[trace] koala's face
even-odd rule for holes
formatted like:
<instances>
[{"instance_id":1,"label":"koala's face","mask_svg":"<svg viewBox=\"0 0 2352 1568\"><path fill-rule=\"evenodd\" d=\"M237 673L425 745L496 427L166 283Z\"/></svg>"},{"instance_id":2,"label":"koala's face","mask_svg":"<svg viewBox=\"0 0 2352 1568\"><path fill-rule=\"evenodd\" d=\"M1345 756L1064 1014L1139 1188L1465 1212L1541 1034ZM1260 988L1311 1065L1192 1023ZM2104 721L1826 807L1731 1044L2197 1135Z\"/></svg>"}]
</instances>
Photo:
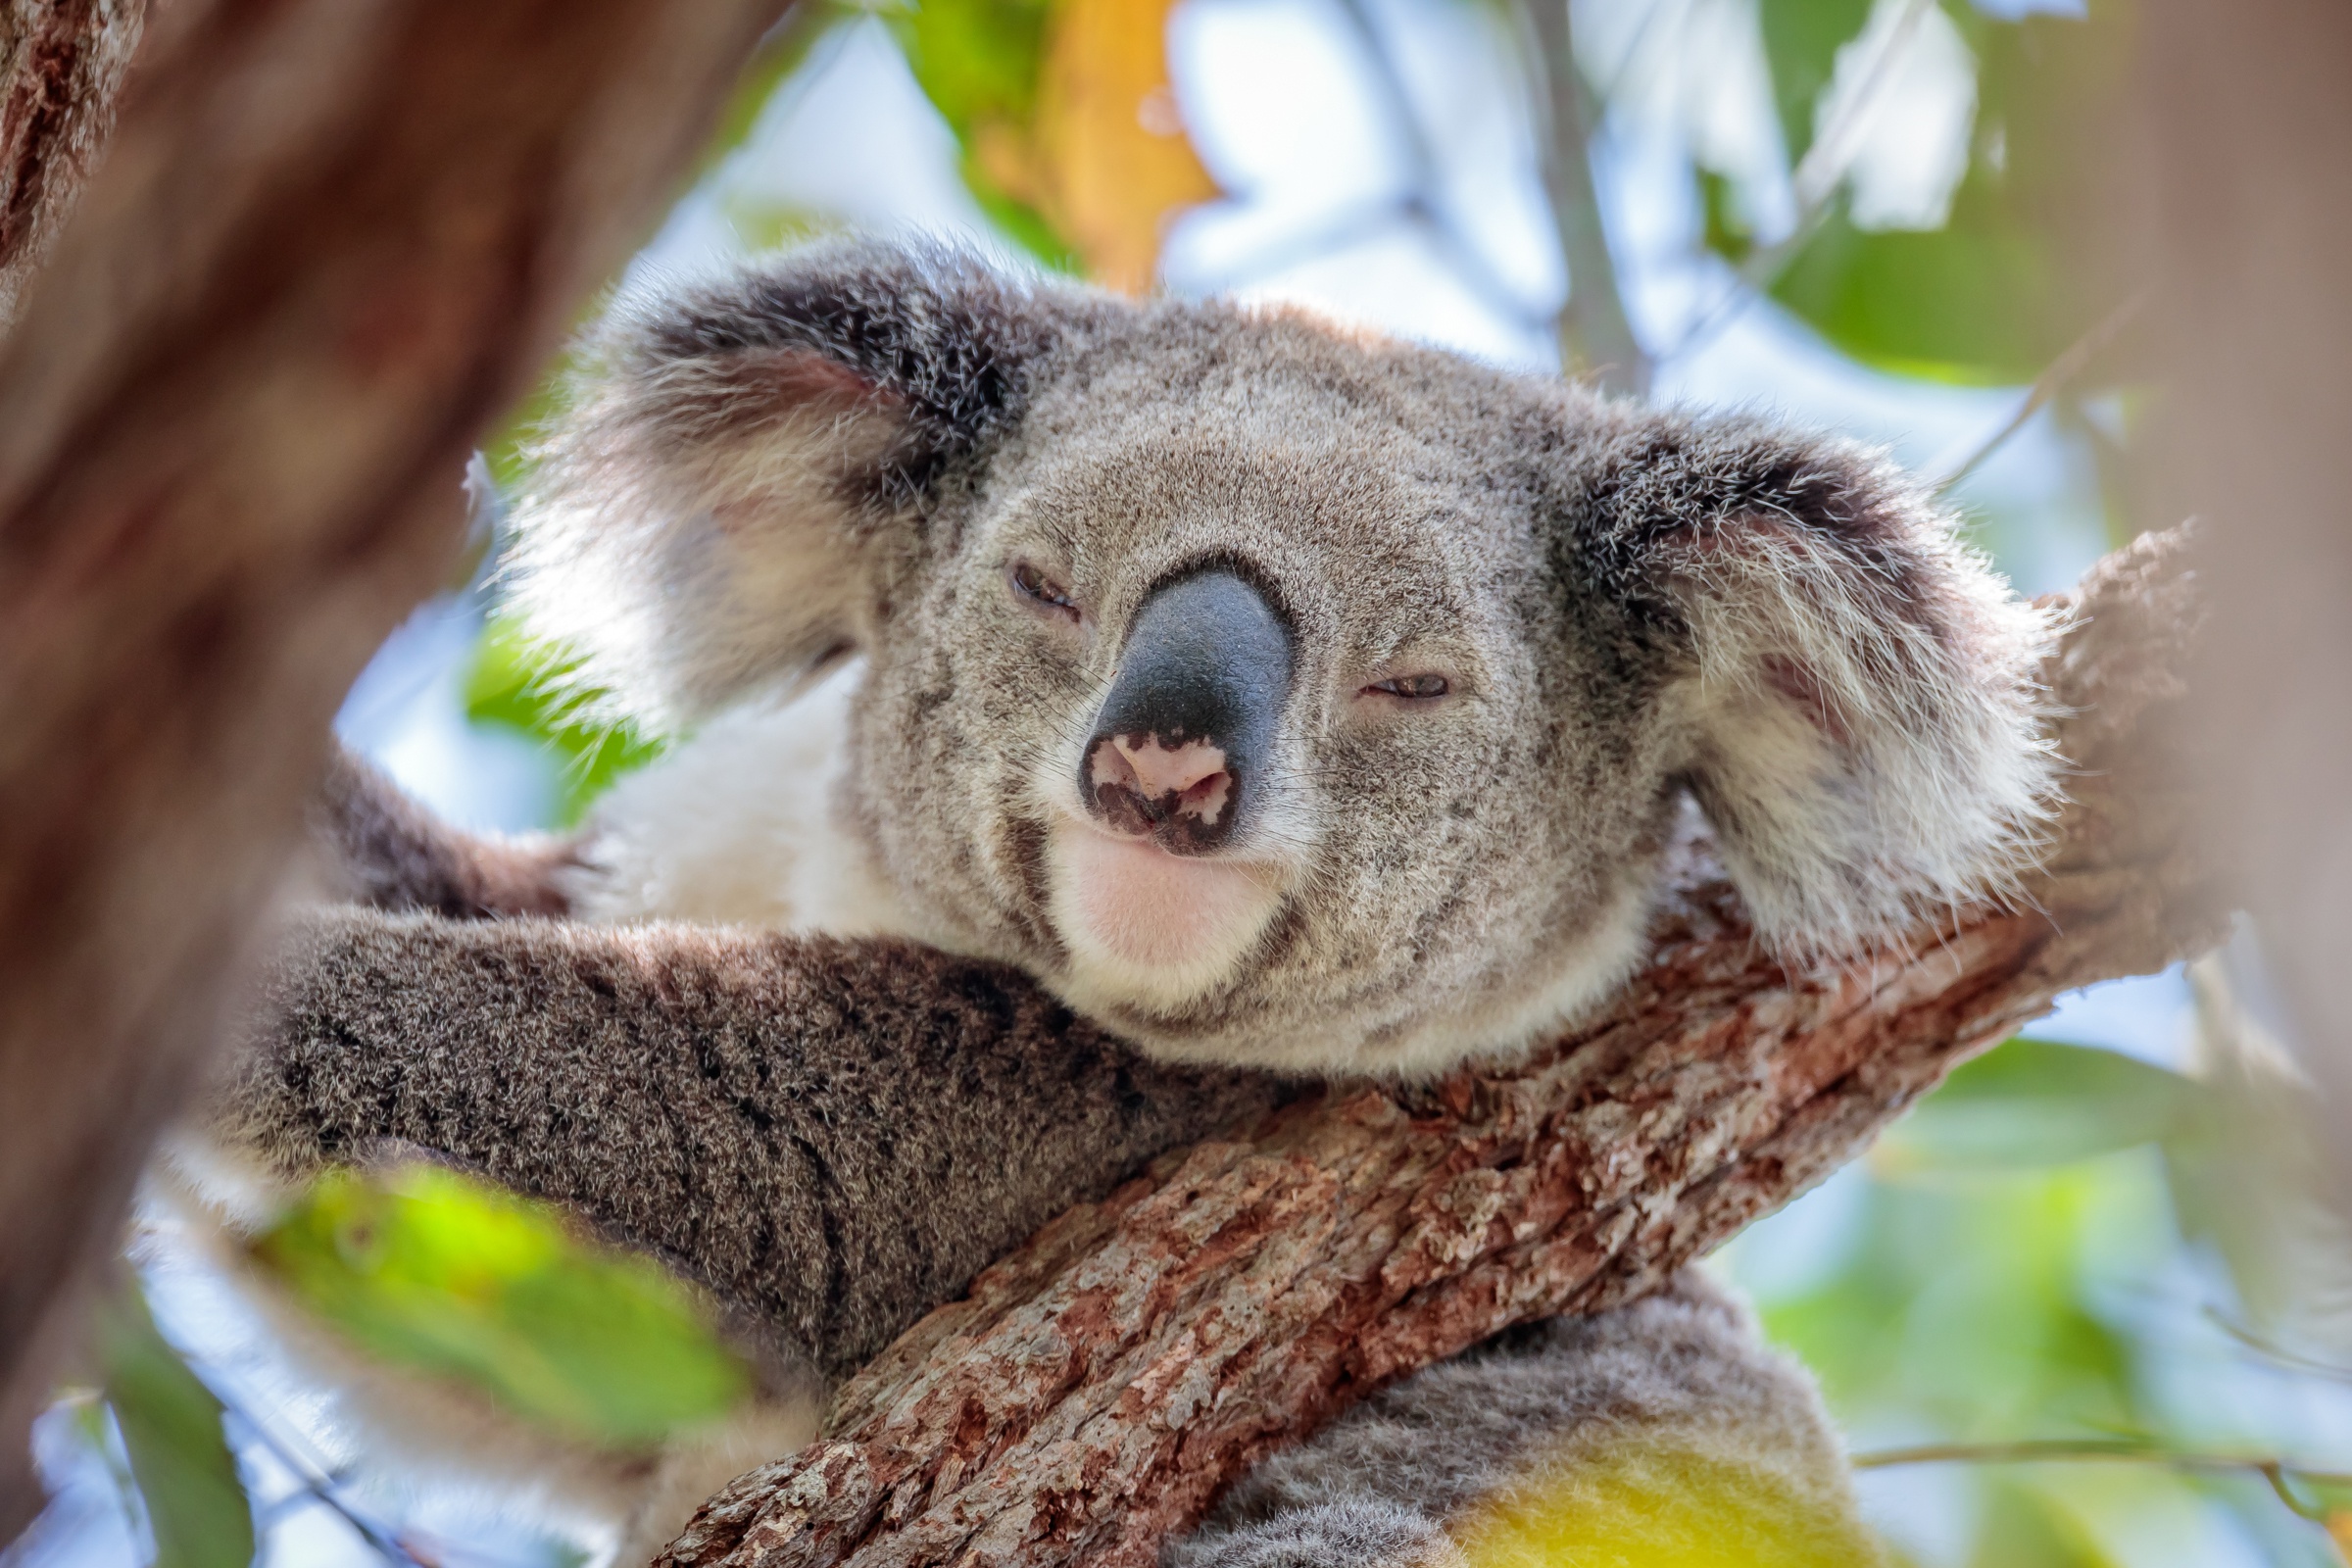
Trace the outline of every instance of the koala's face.
<instances>
[{"instance_id":1,"label":"koala's face","mask_svg":"<svg viewBox=\"0 0 2352 1568\"><path fill-rule=\"evenodd\" d=\"M1613 623L1603 633L1630 663L1604 673L1531 580L1542 564L1527 478L1494 469L1495 420L1525 423L1502 379L1409 350L1382 360L1303 319L1228 318L1203 340L1190 312L1113 321L1058 379L1034 388L1024 422L970 493L937 516L937 553L913 571L890 630L874 638L857 727L855 789L896 883L959 940L1016 958L1085 1011L1164 1052L1282 1065L1425 1066L1474 1045L1517 1044L1606 989L1635 951L1651 840L1671 803L1649 756L1660 736L1599 737L1634 697L1618 683L1644 659L1637 629Z\"/></svg>"},{"instance_id":2,"label":"koala's face","mask_svg":"<svg viewBox=\"0 0 2352 1568\"><path fill-rule=\"evenodd\" d=\"M524 516L536 606L649 702L690 710L862 652L846 801L891 885L936 939L1024 965L1080 1009L1160 1054L1289 1069L1415 1071L1529 1042L1606 994L1638 954L1657 850L1686 793L1706 808L1767 938L1797 948L1886 936L1925 905L1977 895L2011 865L2048 788L2026 687L2042 633L1891 474L1848 449L1607 408L1568 388L1282 316L1016 289L964 266L851 249L825 254L633 320L616 333Z\"/></svg>"}]
</instances>

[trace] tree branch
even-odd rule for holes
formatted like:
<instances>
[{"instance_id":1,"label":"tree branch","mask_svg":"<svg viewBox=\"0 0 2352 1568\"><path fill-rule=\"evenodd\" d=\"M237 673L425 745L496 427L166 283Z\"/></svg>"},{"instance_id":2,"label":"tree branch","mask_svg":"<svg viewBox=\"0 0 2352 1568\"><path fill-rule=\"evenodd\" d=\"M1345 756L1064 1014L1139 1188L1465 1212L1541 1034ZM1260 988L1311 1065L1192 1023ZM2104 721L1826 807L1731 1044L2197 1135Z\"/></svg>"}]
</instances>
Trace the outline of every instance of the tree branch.
<instances>
[{"instance_id":1,"label":"tree branch","mask_svg":"<svg viewBox=\"0 0 2352 1568\"><path fill-rule=\"evenodd\" d=\"M2340 1488L2352 1487L2352 1474L2310 1469L2272 1455L2236 1455L2169 1449L2152 1439L2121 1438L2117 1439L2049 1439L1975 1444L1935 1444L1868 1451L1852 1456L1852 1466L1858 1470L1939 1463L2029 1464L2059 1462L2136 1462L2193 1471L2262 1475L2283 1506L2303 1518L2326 1523L2329 1513L2297 1494L2296 1485Z\"/></svg>"},{"instance_id":2,"label":"tree branch","mask_svg":"<svg viewBox=\"0 0 2352 1568\"><path fill-rule=\"evenodd\" d=\"M1343 1085L1271 1113L1231 1138L1168 1155L1107 1200L1072 1210L910 1331L842 1390L821 1440L794 1457L750 1473L712 1499L661 1560L672 1568L951 1563L1145 1565L1241 1471L1385 1382L1533 1317L1610 1306L1657 1288L1675 1269L1826 1175L1958 1062L2043 1011L2062 990L2160 966L2218 938L2221 907L2206 870L2180 841L2187 805L2148 734L2183 693L2178 674L2199 618L2178 535L2144 540L2099 565L2075 594L2079 618L2047 669L2062 745L2080 771L2030 909L1980 914L1924 940L1915 956L1792 973L1755 952L1732 894L1691 841L1657 920L1653 959L1608 1015L1521 1065L1461 1071L1427 1090Z\"/></svg>"}]
</instances>

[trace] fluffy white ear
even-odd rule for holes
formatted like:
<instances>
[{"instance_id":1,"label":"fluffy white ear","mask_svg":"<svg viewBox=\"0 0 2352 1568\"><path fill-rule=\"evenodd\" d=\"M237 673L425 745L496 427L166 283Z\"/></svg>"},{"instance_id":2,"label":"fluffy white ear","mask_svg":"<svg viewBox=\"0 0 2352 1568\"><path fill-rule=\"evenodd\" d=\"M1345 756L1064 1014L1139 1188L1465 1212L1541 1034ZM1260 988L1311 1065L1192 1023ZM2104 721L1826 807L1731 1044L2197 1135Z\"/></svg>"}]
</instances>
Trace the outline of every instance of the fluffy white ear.
<instances>
[{"instance_id":1,"label":"fluffy white ear","mask_svg":"<svg viewBox=\"0 0 2352 1568\"><path fill-rule=\"evenodd\" d=\"M2058 629L2049 613L2016 598L1984 558L1954 537L1952 516L1882 456L1847 443L1797 438L1759 421L1701 423L1665 416L1629 434L1614 455L1594 542L1635 604L1675 649L1665 699L1679 731L1689 785L1715 826L1725 860L1764 940L1790 956L1849 951L1899 939L1925 915L2007 894L2034 860L2057 799L2058 760L2045 737L2037 672Z\"/></svg>"},{"instance_id":2,"label":"fluffy white ear","mask_svg":"<svg viewBox=\"0 0 2352 1568\"><path fill-rule=\"evenodd\" d=\"M622 299L581 344L565 409L532 456L533 478L516 506L511 587L534 630L560 640L583 660L582 682L610 693L612 707L658 730L679 727L753 687L797 684L868 640L888 585L920 554L930 503L1020 415L1030 368L1050 347L1069 304L994 273L960 254L851 243L828 245L668 297Z\"/></svg>"}]
</instances>

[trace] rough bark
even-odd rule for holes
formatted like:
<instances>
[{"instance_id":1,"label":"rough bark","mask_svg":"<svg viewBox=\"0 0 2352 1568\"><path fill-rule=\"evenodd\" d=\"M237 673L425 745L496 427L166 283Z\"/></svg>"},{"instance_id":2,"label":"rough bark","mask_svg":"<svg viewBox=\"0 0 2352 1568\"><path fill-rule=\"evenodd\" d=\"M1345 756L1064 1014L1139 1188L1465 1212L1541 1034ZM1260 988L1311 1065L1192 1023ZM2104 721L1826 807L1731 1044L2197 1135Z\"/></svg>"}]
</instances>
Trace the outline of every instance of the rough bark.
<instances>
[{"instance_id":1,"label":"rough bark","mask_svg":"<svg viewBox=\"0 0 2352 1568\"><path fill-rule=\"evenodd\" d=\"M117 100L146 21L146 0L0 0L0 330L14 319L18 303L95 163L114 122Z\"/></svg>"},{"instance_id":2,"label":"rough bark","mask_svg":"<svg viewBox=\"0 0 2352 1568\"><path fill-rule=\"evenodd\" d=\"M1606 1307L1658 1287L1676 1268L1828 1173L1957 1062L2043 1011L2059 991L2157 967L2213 940L2221 928L2210 876L2180 839L2189 805L2142 738L2183 693L2178 674L2199 616L2178 538L2145 540L2101 565L2078 591L2082 616L2048 669L2063 747L2081 770L2030 908L1982 914L1924 938L1914 956L1794 974L1758 956L1730 894L1692 841L1657 924L1653 960L1607 1016L1520 1066L1460 1072L1428 1091L1345 1086L1280 1109L1238 1136L1167 1156L1106 1200L1074 1209L918 1325L844 1388L821 1440L795 1457L748 1474L710 1501L661 1560L671 1568L958 1563L1145 1565L1245 1467L1385 1382L1532 1317Z\"/></svg>"},{"instance_id":3,"label":"rough bark","mask_svg":"<svg viewBox=\"0 0 2352 1568\"><path fill-rule=\"evenodd\" d=\"M67 1281L110 1246L134 1173L214 1036L222 983L292 842L334 706L370 650L446 568L461 538L460 481L468 448L540 369L587 295L625 257L691 158L778 0L179 0L159 16L105 166L89 182L0 358L0 1540L35 1505L20 1437L70 1336Z\"/></svg>"}]
</instances>

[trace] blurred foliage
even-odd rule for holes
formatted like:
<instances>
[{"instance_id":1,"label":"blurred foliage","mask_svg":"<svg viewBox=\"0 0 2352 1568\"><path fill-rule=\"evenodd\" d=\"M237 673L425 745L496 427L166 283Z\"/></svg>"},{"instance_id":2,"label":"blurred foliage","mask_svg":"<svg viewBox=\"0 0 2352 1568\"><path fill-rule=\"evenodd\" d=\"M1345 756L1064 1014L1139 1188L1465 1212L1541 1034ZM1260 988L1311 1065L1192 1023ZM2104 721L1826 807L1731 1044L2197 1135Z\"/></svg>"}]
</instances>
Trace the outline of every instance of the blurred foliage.
<instances>
[{"instance_id":1,"label":"blurred foliage","mask_svg":"<svg viewBox=\"0 0 2352 1568\"><path fill-rule=\"evenodd\" d=\"M224 1434L221 1403L157 1331L141 1291L130 1281L110 1298L96 1314L94 1339L103 1378L103 1396L119 1434L135 1501L134 1516L143 1517L154 1549L153 1568L246 1568L255 1554L255 1527L245 1489ZM105 1452L104 1433L88 1431L95 1446Z\"/></svg>"},{"instance_id":2,"label":"blurred foliage","mask_svg":"<svg viewBox=\"0 0 2352 1568\"><path fill-rule=\"evenodd\" d=\"M887 14L917 80L959 140L965 181L994 221L1044 261L1129 294L1142 294L1153 283L1162 227L1175 211L1217 195L1217 188L1189 143L1168 78L1164 40L1170 0L923 0Z\"/></svg>"},{"instance_id":3,"label":"blurred foliage","mask_svg":"<svg viewBox=\"0 0 2352 1568\"><path fill-rule=\"evenodd\" d=\"M498 613L490 618L464 686L466 712L471 720L510 727L542 741L561 757L558 825L575 825L591 803L618 777L652 760L662 748L627 725L600 716L594 694L573 679L574 663L558 649L530 637L516 617Z\"/></svg>"},{"instance_id":4,"label":"blurred foliage","mask_svg":"<svg viewBox=\"0 0 2352 1568\"><path fill-rule=\"evenodd\" d=\"M2180 1468L2166 1456L2205 1451L2218 1440L2165 1397L2157 1362L2176 1351L2151 1332L2150 1304L2120 1298L2119 1280L2149 1280L2188 1258L2172 1200L2185 1160L2214 1136L2215 1097L2205 1083L2113 1052L2017 1039L1964 1066L1878 1143L1827 1266L1793 1289L1763 1287L1767 1332L1809 1364L1847 1429L1978 1446L2073 1436L2146 1445L2139 1458L2095 1464L1996 1464L1968 1478L1970 1568L2121 1568L2118 1543L2168 1517L2192 1541L2204 1510L2223 1509L2283 1564L2333 1562L2326 1533L2292 1514L2261 1480ZM1739 1241L1727 1260L1734 1276L1770 1265L1771 1225ZM2270 1195L2242 1190L2213 1199L2241 1214ZM2317 1516L2344 1500L2326 1494L2297 1503ZM2218 1446L2244 1453L2240 1434L2224 1429Z\"/></svg>"},{"instance_id":5,"label":"blurred foliage","mask_svg":"<svg viewBox=\"0 0 2352 1568\"><path fill-rule=\"evenodd\" d=\"M1884 1138L1873 1158L1878 1169L1888 1172L2025 1169L2060 1164L2165 1140L2193 1124L2198 1092L2195 1080L2115 1052L2019 1038L1956 1069L1944 1085Z\"/></svg>"},{"instance_id":6,"label":"blurred foliage","mask_svg":"<svg viewBox=\"0 0 2352 1568\"><path fill-rule=\"evenodd\" d=\"M1881 368L1936 379L1986 384L2029 382L2127 298L2121 264L2096 238L2120 199L2114 156L2130 29L2126 0L2094 0L2086 20L2034 13L2017 21L1996 21L1964 0L1943 0L1943 9L1977 57L1976 115L1966 170L1943 226L1926 231L1858 228L1841 193L1834 194L1764 281L1773 297L1855 359ZM1817 108L1836 71L1838 52L1860 34L1871 8L1864 0L1763 0L1760 22L1781 125L1792 164L1813 144ZM1747 260L1752 241L1737 225L1716 220L1725 198L1707 192L1707 244L1736 263Z\"/></svg>"},{"instance_id":7,"label":"blurred foliage","mask_svg":"<svg viewBox=\"0 0 2352 1568\"><path fill-rule=\"evenodd\" d=\"M1736 263L1743 263L1755 250L1757 240L1736 185L1728 176L1702 166L1695 170L1701 201L1702 242L1711 250Z\"/></svg>"},{"instance_id":8,"label":"blurred foliage","mask_svg":"<svg viewBox=\"0 0 2352 1568\"><path fill-rule=\"evenodd\" d=\"M1584 1465L1558 1485L1516 1489L1484 1503L1449 1525L1469 1568L1579 1568L1583 1565L1625 1565L1629 1568L1879 1568L1871 1543L1813 1502L1739 1465L1690 1451L1635 1449Z\"/></svg>"},{"instance_id":9,"label":"blurred foliage","mask_svg":"<svg viewBox=\"0 0 2352 1568\"><path fill-rule=\"evenodd\" d=\"M415 1166L379 1181L345 1172L322 1176L299 1204L251 1245L254 1258L312 1309L367 1350L396 1364L458 1380L487 1393L510 1410L572 1437L615 1448L640 1447L727 1412L750 1392L748 1370L723 1347L688 1290L650 1260L582 1242L550 1214L496 1188L434 1167Z\"/></svg>"}]
</instances>

